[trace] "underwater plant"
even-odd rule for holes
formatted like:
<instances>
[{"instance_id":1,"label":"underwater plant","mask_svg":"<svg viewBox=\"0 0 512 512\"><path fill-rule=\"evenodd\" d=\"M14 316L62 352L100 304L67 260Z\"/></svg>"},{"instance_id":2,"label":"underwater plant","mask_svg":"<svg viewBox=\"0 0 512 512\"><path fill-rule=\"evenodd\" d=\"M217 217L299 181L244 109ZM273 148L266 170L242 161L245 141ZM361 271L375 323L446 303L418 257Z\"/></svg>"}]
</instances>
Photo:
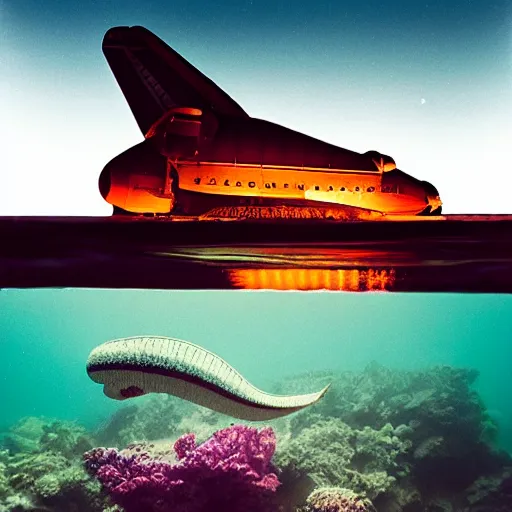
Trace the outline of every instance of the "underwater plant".
<instances>
[{"instance_id":1,"label":"underwater plant","mask_svg":"<svg viewBox=\"0 0 512 512\"><path fill-rule=\"evenodd\" d=\"M258 429L241 425L235 425L214 433L212 437L200 445L196 445L195 434L185 434L173 444L177 462L173 463L152 458L147 452L125 456L115 449L98 448L85 453L84 460L87 471L98 479L115 504L122 506L126 512L145 510L152 511L204 511L208 510L255 511L270 510L271 497L280 484L271 461L275 450L276 439L272 428Z\"/></svg>"}]
</instances>

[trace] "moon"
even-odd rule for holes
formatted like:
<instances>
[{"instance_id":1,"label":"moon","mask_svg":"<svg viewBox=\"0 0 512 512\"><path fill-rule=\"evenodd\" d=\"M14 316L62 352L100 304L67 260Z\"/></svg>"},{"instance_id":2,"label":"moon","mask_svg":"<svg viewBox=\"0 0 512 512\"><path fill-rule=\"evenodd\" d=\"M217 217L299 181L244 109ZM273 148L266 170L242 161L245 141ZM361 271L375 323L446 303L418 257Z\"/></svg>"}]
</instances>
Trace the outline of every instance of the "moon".
<instances>
[{"instance_id":1,"label":"moon","mask_svg":"<svg viewBox=\"0 0 512 512\"><path fill-rule=\"evenodd\" d=\"M420 102L422 106L423 105L426 103L426 99L425 98L421 98Z\"/></svg>"}]
</instances>

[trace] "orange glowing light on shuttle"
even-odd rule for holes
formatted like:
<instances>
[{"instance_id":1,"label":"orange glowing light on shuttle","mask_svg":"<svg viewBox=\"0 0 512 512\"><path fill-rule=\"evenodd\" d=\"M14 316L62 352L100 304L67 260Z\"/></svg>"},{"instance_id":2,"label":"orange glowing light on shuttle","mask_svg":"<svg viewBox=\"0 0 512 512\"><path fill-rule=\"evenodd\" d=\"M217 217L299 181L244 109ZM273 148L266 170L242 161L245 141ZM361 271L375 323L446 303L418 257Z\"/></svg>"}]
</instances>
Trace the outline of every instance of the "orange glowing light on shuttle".
<instances>
[{"instance_id":1,"label":"orange glowing light on shuttle","mask_svg":"<svg viewBox=\"0 0 512 512\"><path fill-rule=\"evenodd\" d=\"M239 288L255 290L290 290L308 291L321 290L357 292L366 291L390 291L393 287L396 278L394 269L385 270L367 269L369 270L347 269L328 270L324 269L234 269L227 272L232 285Z\"/></svg>"},{"instance_id":2,"label":"orange glowing light on shuttle","mask_svg":"<svg viewBox=\"0 0 512 512\"><path fill-rule=\"evenodd\" d=\"M171 206L170 197L164 194L162 184L163 180L157 176L139 173L126 176L115 175L111 177L111 184L106 199L110 204L118 206L132 212L137 213L153 212L158 213L169 213Z\"/></svg>"}]
</instances>

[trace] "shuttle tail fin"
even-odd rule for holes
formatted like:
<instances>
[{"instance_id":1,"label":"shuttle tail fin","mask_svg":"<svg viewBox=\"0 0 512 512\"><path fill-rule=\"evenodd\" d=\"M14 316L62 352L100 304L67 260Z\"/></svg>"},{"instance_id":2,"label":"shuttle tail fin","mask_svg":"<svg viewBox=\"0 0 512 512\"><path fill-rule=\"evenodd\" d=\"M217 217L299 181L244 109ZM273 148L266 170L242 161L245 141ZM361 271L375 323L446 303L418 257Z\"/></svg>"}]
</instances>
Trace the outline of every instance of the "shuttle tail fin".
<instances>
[{"instance_id":1,"label":"shuttle tail fin","mask_svg":"<svg viewBox=\"0 0 512 512\"><path fill-rule=\"evenodd\" d=\"M229 116L248 117L247 113L226 93L154 34L143 27L136 26L132 27L115 27L108 30L104 37L102 47L104 54L141 130L145 136L153 124L172 108L185 106L208 110Z\"/></svg>"}]
</instances>

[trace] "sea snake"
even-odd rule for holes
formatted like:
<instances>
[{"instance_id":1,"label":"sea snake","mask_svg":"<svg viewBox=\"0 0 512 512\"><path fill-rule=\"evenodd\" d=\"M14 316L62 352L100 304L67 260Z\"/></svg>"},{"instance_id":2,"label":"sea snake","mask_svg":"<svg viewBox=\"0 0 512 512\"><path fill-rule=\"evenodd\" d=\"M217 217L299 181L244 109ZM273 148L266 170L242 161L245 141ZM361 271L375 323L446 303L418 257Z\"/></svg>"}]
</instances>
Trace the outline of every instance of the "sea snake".
<instances>
[{"instance_id":1,"label":"sea snake","mask_svg":"<svg viewBox=\"0 0 512 512\"><path fill-rule=\"evenodd\" d=\"M267 420L287 415L317 402L325 393L329 386L316 393L288 396L270 394L260 390L251 384L222 358L199 346L183 340L159 336L142 336L117 339L107 342L92 350L87 361L87 373L93 381L104 385L103 392L110 398L121 400L150 393L167 393L238 419L257 421Z\"/></svg>"}]
</instances>

